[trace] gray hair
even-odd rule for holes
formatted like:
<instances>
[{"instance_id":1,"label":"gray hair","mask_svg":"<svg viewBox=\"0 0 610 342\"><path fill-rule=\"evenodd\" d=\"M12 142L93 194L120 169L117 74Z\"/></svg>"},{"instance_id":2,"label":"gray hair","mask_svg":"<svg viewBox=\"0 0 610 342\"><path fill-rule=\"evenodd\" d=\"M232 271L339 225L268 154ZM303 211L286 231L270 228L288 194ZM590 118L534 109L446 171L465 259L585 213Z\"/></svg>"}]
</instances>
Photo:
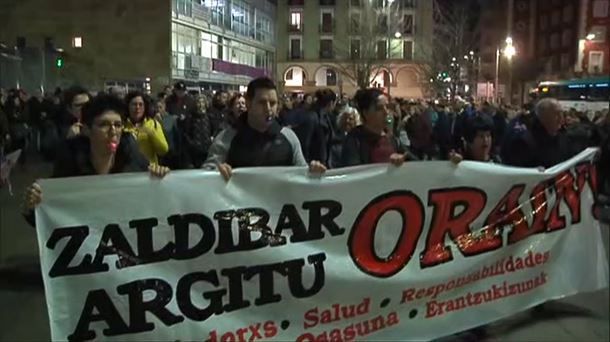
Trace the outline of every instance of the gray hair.
<instances>
[{"instance_id":1,"label":"gray hair","mask_svg":"<svg viewBox=\"0 0 610 342\"><path fill-rule=\"evenodd\" d=\"M536 103L535 110L536 116L540 117L542 115L551 111L555 109L559 111L561 111L561 106L557 99L553 98L543 98Z\"/></svg>"}]
</instances>

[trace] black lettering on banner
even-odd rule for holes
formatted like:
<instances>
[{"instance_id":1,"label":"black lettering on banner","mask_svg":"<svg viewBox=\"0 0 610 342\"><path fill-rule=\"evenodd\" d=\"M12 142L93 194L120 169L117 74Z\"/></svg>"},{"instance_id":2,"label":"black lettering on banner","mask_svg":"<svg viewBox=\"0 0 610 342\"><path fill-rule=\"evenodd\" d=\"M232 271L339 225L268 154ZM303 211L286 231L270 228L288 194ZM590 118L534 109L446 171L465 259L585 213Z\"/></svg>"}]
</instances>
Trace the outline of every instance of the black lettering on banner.
<instances>
[{"instance_id":1,"label":"black lettering on banner","mask_svg":"<svg viewBox=\"0 0 610 342\"><path fill-rule=\"evenodd\" d=\"M325 271L323 263L326 259L326 253L320 253L318 254L307 256L308 263L314 265L314 279L313 283L309 289L306 289L303 284L303 268L305 264L303 259L297 259L286 262L285 263L288 276L289 288L292 295L296 298L304 298L312 296L318 293L323 287L325 283Z\"/></svg>"},{"instance_id":2,"label":"black lettering on banner","mask_svg":"<svg viewBox=\"0 0 610 342\"><path fill-rule=\"evenodd\" d=\"M175 246L173 242L168 242L164 247L157 251L154 250L153 233L153 229L158 226L158 220L155 218L143 219L133 220L129 222L129 226L136 229L137 239L138 260L138 264L145 264L166 261L171 259L174 252Z\"/></svg>"},{"instance_id":3,"label":"black lettering on banner","mask_svg":"<svg viewBox=\"0 0 610 342\"><path fill-rule=\"evenodd\" d=\"M243 266L239 266L241 267L236 267L227 269L223 269L220 273L228 278L229 290L229 301L224 307L224 312L229 312L241 309L249 306L251 303L243 298L243 285L242 280L244 275L247 268Z\"/></svg>"},{"instance_id":4,"label":"black lettering on banner","mask_svg":"<svg viewBox=\"0 0 610 342\"><path fill-rule=\"evenodd\" d=\"M115 224L110 224L105 227L94 258L93 264L96 269L96 272L106 272L110 269L108 265L103 261L107 255L117 255L118 259L116 263L116 268L119 269L126 267L132 266L136 264L136 259L133 251L129 243L125 237L119 225Z\"/></svg>"},{"instance_id":5,"label":"black lettering on banner","mask_svg":"<svg viewBox=\"0 0 610 342\"><path fill-rule=\"evenodd\" d=\"M61 276L70 275L90 273L96 272L96 271L92 264L92 255L86 254L79 265L72 267L69 266L87 237L89 233L89 226L74 226L54 229L45 246L50 249L54 249L59 241L66 237L70 237L64 248L59 254L49 271L49 277L53 278Z\"/></svg>"},{"instance_id":6,"label":"black lettering on banner","mask_svg":"<svg viewBox=\"0 0 610 342\"><path fill-rule=\"evenodd\" d=\"M206 282L217 288L220 284L216 270L206 272L199 272L188 274L182 278L178 282L176 294L178 306L181 312L188 318L195 321L205 321L214 314L219 315L223 312L222 297L227 293L227 289L222 289L203 292L202 296L211 302L206 308L201 309L194 305L191 294L193 290L193 285L200 282Z\"/></svg>"},{"instance_id":7,"label":"black lettering on banner","mask_svg":"<svg viewBox=\"0 0 610 342\"><path fill-rule=\"evenodd\" d=\"M175 248L173 258L177 260L186 260L195 258L208 252L213 246L216 239L215 229L213 223L207 216L200 214L194 214L177 215L170 216L167 220L168 224L173 226L175 231ZM191 224L197 226L202 232L202 236L195 246L189 248L190 234L190 228Z\"/></svg>"},{"instance_id":8,"label":"black lettering on banner","mask_svg":"<svg viewBox=\"0 0 610 342\"><path fill-rule=\"evenodd\" d=\"M219 222L219 234L218 245L214 253L221 254L259 249L270 245L272 246L282 244L281 239L285 243L284 237L275 238L270 227L268 225L270 218L269 212L261 208L246 208L246 209L223 211L215 213L214 218ZM234 244L232 225L234 220L237 220L238 230L238 243ZM253 240L253 233L261 234L258 238Z\"/></svg>"},{"instance_id":9,"label":"black lettering on banner","mask_svg":"<svg viewBox=\"0 0 610 342\"><path fill-rule=\"evenodd\" d=\"M303 202L303 209L309 210L309 227L307 241L318 240L324 238L324 234L322 231L322 226L326 227L326 230L333 236L341 235L345 232L345 228L340 227L334 220L341 214L342 206L340 202L329 200L322 200L318 201ZM327 212L323 214L323 209L327 210Z\"/></svg>"},{"instance_id":10,"label":"black lettering on banner","mask_svg":"<svg viewBox=\"0 0 610 342\"><path fill-rule=\"evenodd\" d=\"M129 333L136 333L140 332L151 331L155 329L154 323L146 321L146 312L149 312L157 317L166 326L170 326L183 321L184 317L174 314L165 307L172 301L173 293L171 285L162 279L153 279L138 280L118 286L117 293L128 296L129 306L129 314L130 320ZM152 300L145 301L144 294L147 291L152 291L156 294Z\"/></svg>"},{"instance_id":11,"label":"black lettering on banner","mask_svg":"<svg viewBox=\"0 0 610 342\"><path fill-rule=\"evenodd\" d=\"M90 324L94 322L98 322L102 321L106 323L108 327L101 332L106 336L113 336L125 334L131 332L128 326L124 321L105 290L101 289L97 289L89 292L78 322L74 332L68 336L68 341L77 341L90 340L95 338L96 334L94 330L90 330Z\"/></svg>"},{"instance_id":12,"label":"black lettering on banner","mask_svg":"<svg viewBox=\"0 0 610 342\"><path fill-rule=\"evenodd\" d=\"M255 305L260 306L281 301L281 295L275 293L274 280L274 270L285 276L286 272L282 269L281 264L268 264L266 265L262 265L252 266L248 268L243 279L249 280L258 274L259 282L259 297L255 299Z\"/></svg>"},{"instance_id":13,"label":"black lettering on banner","mask_svg":"<svg viewBox=\"0 0 610 342\"><path fill-rule=\"evenodd\" d=\"M293 204L285 204L282 209L274 233L277 235L282 235L283 231L288 229L292 230L292 234L289 241L293 243L298 242L307 241L308 234L303 221L300 216L296 208Z\"/></svg>"}]
</instances>

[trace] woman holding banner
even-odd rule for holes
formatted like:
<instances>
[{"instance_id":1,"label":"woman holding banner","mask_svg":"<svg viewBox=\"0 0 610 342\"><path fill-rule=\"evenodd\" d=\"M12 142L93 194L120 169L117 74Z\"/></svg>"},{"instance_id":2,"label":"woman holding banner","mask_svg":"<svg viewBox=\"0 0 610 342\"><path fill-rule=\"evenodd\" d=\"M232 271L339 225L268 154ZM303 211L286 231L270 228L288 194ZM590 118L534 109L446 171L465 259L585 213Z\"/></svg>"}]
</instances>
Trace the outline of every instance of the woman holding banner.
<instances>
[{"instance_id":1,"label":"woman holding banner","mask_svg":"<svg viewBox=\"0 0 610 342\"><path fill-rule=\"evenodd\" d=\"M363 125L357 127L350 131L343 144L341 158L341 166L343 167L377 163L385 163L389 162L394 165L399 166L403 164L405 160L414 160L418 158L408 152L407 148L401 145L399 140L387 126L387 119L389 114L388 105L389 105L388 98L381 90L374 88L362 89L357 92L354 99L356 103L358 111L361 115Z\"/></svg>"},{"instance_id":2,"label":"woman holding banner","mask_svg":"<svg viewBox=\"0 0 610 342\"><path fill-rule=\"evenodd\" d=\"M169 168L154 164L150 164L139 151L136 143L131 134L123 132L123 118L127 111L123 101L113 95L100 95L83 107L82 121L84 125L82 135L66 140L64 146L59 150L53 173L53 178L135 172L148 170L153 176L162 177L169 173ZM33 183L26 191L24 206L26 210L24 215L29 223L34 225L34 208L42 201L42 189L37 183Z\"/></svg>"}]
</instances>

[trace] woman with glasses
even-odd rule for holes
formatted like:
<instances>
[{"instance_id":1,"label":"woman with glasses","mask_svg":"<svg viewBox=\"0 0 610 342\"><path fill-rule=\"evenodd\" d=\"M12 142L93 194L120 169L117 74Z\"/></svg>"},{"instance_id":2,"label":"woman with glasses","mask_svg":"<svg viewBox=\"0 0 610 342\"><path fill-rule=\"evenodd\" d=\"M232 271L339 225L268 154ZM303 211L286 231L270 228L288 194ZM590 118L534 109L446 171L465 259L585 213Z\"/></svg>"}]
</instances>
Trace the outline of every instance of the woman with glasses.
<instances>
[{"instance_id":1,"label":"woman with glasses","mask_svg":"<svg viewBox=\"0 0 610 342\"><path fill-rule=\"evenodd\" d=\"M125 125L125 131L131 133L135 138L142 154L152 163L158 163L160 157L164 156L169 150L168 144L164 134L162 125L154 119L155 114L152 108L148 97L140 92L136 91L127 94L126 99L129 114L128 119Z\"/></svg>"},{"instance_id":2,"label":"woman with glasses","mask_svg":"<svg viewBox=\"0 0 610 342\"><path fill-rule=\"evenodd\" d=\"M67 139L59 150L53 172L53 178L134 172L149 171L153 176L162 177L169 172L168 168L149 163L139 150L135 140L131 134L123 132L123 122L122 118L126 112L125 103L113 95L100 95L84 106L82 113L82 121L83 125L82 134L71 139ZM34 208L42 201L42 189L37 183L33 183L26 191L24 207L26 211L24 215L29 223L34 225Z\"/></svg>"}]
</instances>

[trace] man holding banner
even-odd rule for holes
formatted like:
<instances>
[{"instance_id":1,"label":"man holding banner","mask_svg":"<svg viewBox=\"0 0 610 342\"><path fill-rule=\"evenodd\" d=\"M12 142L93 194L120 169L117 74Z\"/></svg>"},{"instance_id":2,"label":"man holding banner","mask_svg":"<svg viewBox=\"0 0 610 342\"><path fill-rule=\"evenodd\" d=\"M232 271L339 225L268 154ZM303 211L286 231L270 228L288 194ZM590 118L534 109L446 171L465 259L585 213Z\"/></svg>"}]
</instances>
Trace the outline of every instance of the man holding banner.
<instances>
[{"instance_id":1,"label":"man holding banner","mask_svg":"<svg viewBox=\"0 0 610 342\"><path fill-rule=\"evenodd\" d=\"M278 110L278 96L276 86L270 78L257 78L249 83L246 95L246 106L248 111L240 116L235 128L229 127L217 136L209 151L210 156L204 165L205 169L217 169L226 180L230 179L233 168L244 167L279 166L306 166L307 162L304 157L299 140L292 130L287 127L281 127L277 120ZM326 167L318 161L312 161L309 166L310 172L315 173L322 173L326 171Z\"/></svg>"}]
</instances>

